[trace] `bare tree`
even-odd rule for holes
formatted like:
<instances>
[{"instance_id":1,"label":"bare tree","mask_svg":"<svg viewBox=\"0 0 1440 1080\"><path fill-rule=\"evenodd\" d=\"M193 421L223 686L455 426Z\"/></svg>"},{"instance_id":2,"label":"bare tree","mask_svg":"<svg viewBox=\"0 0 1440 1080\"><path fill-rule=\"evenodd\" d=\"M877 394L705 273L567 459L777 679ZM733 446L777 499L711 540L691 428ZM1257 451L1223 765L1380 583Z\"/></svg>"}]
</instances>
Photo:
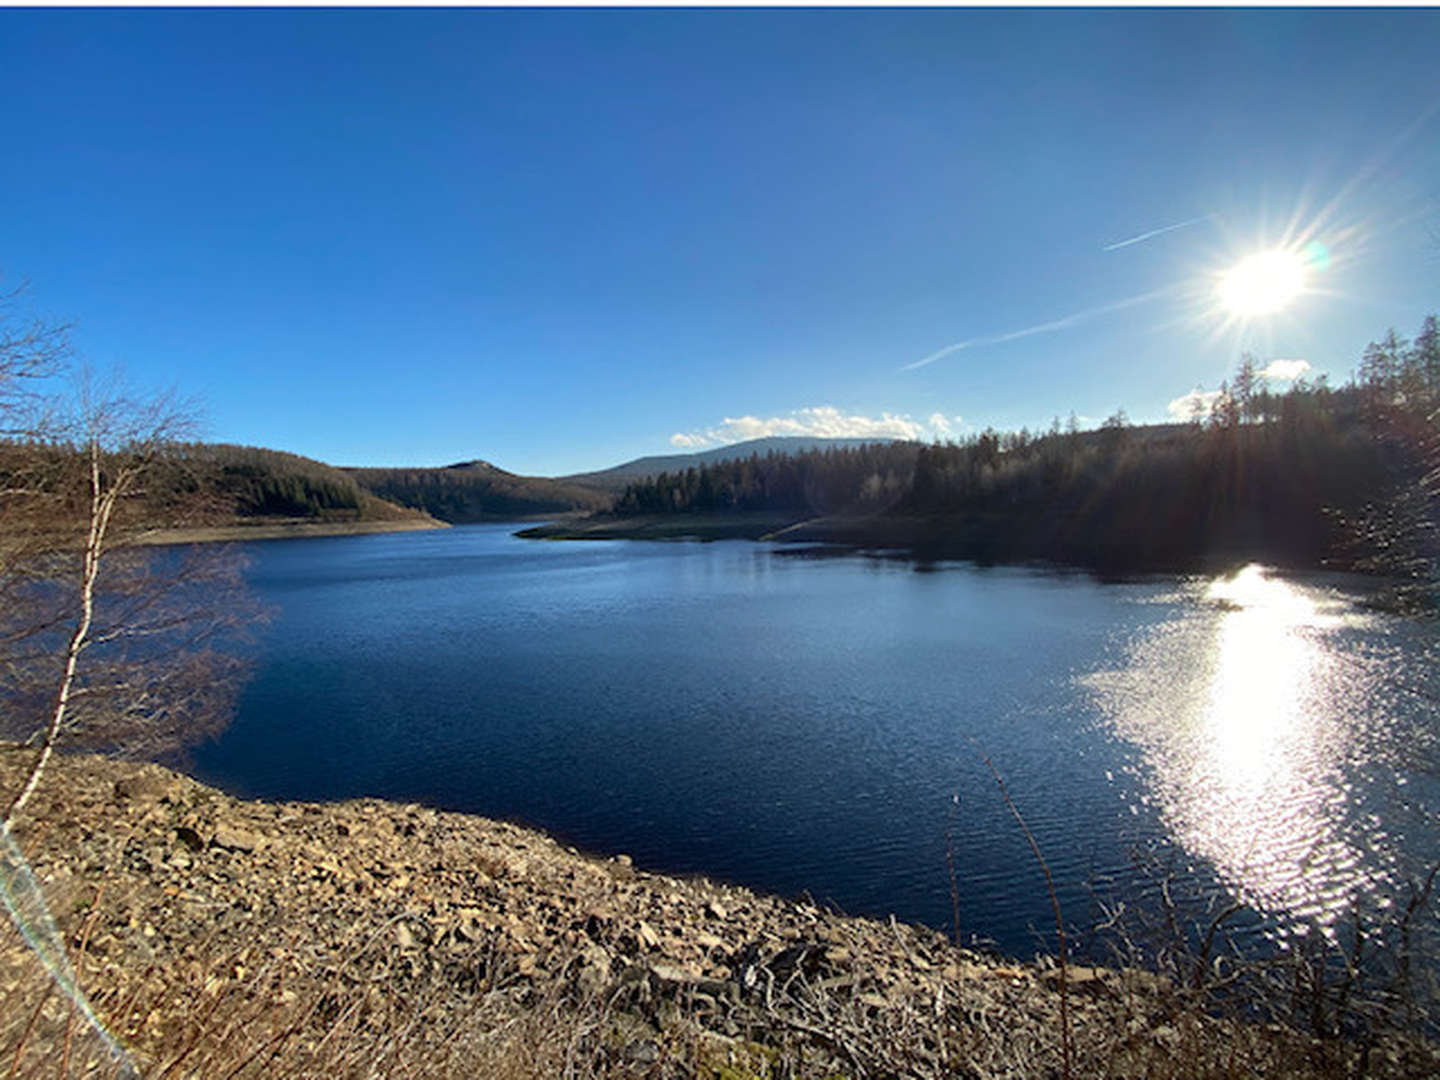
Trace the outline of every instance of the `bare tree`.
<instances>
[{"instance_id":1,"label":"bare tree","mask_svg":"<svg viewBox=\"0 0 1440 1080\"><path fill-rule=\"evenodd\" d=\"M18 301L23 292L23 287L0 294L0 439L34 435L41 422L31 409L38 396L34 389L36 382L56 374L71 355L68 327L21 316Z\"/></svg>"},{"instance_id":2,"label":"bare tree","mask_svg":"<svg viewBox=\"0 0 1440 1080\"><path fill-rule=\"evenodd\" d=\"M3 798L0 829L7 832L36 789L52 755L61 744L113 753L156 755L202 736L224 721L241 658L231 639L256 613L243 588L238 559L222 548L171 549L138 545L155 494L145 487L160 474L176 444L190 433L189 411L168 398L141 400L84 386L71 409L36 408L32 395L14 390L19 381L53 373L69 352L64 332L33 324L20 333L0 338L0 407L8 435L0 450L0 731L36 751L19 789ZM164 480L173 487L173 469Z\"/></svg>"}]
</instances>

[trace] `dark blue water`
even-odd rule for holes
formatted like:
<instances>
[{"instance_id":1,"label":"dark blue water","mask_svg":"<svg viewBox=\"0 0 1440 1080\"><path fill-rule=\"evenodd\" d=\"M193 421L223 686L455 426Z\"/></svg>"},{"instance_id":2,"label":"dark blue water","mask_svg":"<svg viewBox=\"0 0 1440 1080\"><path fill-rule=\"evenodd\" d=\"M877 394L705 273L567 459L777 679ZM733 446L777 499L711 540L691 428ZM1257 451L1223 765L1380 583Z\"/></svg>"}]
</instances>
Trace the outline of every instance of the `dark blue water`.
<instances>
[{"instance_id":1,"label":"dark blue water","mask_svg":"<svg viewBox=\"0 0 1440 1080\"><path fill-rule=\"evenodd\" d=\"M275 610L233 727L196 755L200 775L238 794L322 800L371 795L523 821L594 852L631 854L642 868L706 875L789 896L803 892L853 914L890 915L948 929L953 919L945 836L954 852L962 934L986 937L1012 953L1033 951L1050 920L1043 878L983 759L990 757L1040 844L1075 919L1089 918L1088 882L1116 896L1139 886L1136 850L1165 850L1201 888L1238 894L1269 915L1395 884L1417 859L1436 856L1433 708L1385 686L1426 677L1426 628L1362 612L1342 587L1293 583L1252 571L1225 595L1201 579L1101 585L1087 576L951 564L936 567L862 556L814 558L762 543L523 542L502 525L427 532L252 544L249 581Z\"/></svg>"}]
</instances>

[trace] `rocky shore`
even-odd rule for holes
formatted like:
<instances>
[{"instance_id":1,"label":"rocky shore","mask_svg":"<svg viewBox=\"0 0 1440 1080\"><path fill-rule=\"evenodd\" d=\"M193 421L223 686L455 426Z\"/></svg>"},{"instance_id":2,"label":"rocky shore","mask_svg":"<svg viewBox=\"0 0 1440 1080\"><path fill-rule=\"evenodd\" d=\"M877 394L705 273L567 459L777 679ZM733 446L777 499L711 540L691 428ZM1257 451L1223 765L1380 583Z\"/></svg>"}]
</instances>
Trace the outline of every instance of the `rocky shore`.
<instances>
[{"instance_id":1,"label":"rocky shore","mask_svg":"<svg viewBox=\"0 0 1440 1080\"><path fill-rule=\"evenodd\" d=\"M160 767L74 756L59 758L14 833L43 887L81 985L141 1075L332 1076L789 1076L1304 1075L1317 1046L1291 1031L1212 1019L1163 980L1137 970L1068 968L1065 1024L1054 962L1012 962L956 948L935 930L851 917L713 882L650 874L623 855L594 858L510 823L369 799L323 804L242 801ZM10 1075L51 1075L61 1041L77 1023L12 926L0 954L0 1056L30 1065ZM0 781L11 791L29 751L0 751Z\"/></svg>"}]
</instances>

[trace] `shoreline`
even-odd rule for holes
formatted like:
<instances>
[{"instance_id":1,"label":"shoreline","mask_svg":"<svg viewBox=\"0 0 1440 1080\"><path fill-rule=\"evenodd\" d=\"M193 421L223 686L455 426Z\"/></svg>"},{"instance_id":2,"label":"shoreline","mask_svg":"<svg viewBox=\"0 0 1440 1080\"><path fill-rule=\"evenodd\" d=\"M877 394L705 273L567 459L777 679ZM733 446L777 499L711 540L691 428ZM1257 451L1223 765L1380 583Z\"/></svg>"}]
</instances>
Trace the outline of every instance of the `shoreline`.
<instances>
[{"instance_id":1,"label":"shoreline","mask_svg":"<svg viewBox=\"0 0 1440 1080\"><path fill-rule=\"evenodd\" d=\"M247 525L243 524L155 529L146 530L129 538L129 542L140 546L233 542L311 537L325 537L427 530L449 528L450 524L434 519L414 519L338 522L317 522L298 519L294 521Z\"/></svg>"},{"instance_id":2,"label":"shoreline","mask_svg":"<svg viewBox=\"0 0 1440 1080\"><path fill-rule=\"evenodd\" d=\"M551 518L544 524L516 531L513 535L526 539L555 540L654 540L689 539L705 541L724 539L768 540L776 533L803 524L794 515L769 512L739 513L704 515L696 514L616 516L597 515L564 519Z\"/></svg>"},{"instance_id":3,"label":"shoreline","mask_svg":"<svg viewBox=\"0 0 1440 1080\"><path fill-rule=\"evenodd\" d=\"M1226 574L1254 561L1289 572L1361 573L1340 564L1331 565L1287 557L1283 552L1258 553L1239 546L1207 552L1173 553L1052 544L1056 532L1008 534L993 531L993 521L892 515L804 515L753 512L736 513L615 516L599 515L569 520L552 520L547 524L516 531L517 538L545 540L699 540L739 539L830 548L838 552L895 554L921 561L965 561L985 565L1046 566L1090 572L1106 578L1124 579L1160 574Z\"/></svg>"}]
</instances>

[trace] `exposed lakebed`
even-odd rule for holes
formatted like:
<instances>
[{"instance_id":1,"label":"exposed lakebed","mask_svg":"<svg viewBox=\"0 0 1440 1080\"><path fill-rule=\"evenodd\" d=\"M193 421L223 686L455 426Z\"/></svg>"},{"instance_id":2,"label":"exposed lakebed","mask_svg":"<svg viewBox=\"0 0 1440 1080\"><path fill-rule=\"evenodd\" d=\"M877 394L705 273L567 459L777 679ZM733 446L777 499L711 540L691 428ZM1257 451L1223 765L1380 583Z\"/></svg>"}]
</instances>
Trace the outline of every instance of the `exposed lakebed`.
<instances>
[{"instance_id":1,"label":"exposed lakebed","mask_svg":"<svg viewBox=\"0 0 1440 1080\"><path fill-rule=\"evenodd\" d=\"M852 556L811 558L791 547L746 541L541 543L514 538L504 525L251 545L249 580L278 614L261 634L256 666L231 729L196 755L200 777L245 795L313 800L371 795L514 819L596 852L624 852L651 870L703 874L790 896L803 892L852 914L887 915L949 929L953 909L945 850L950 836L963 935L989 938L1007 953L1033 952L1050 920L1043 879L984 762L993 761L1051 865L1070 918L1090 922L1092 897L1132 900L1168 870L1192 893L1247 900L1275 929L1344 919L1356 896L1378 905L1440 856L1433 626L1366 611L1354 582L1283 578L1252 567L1233 579L1172 578L1109 585L1082 574Z\"/></svg>"}]
</instances>

